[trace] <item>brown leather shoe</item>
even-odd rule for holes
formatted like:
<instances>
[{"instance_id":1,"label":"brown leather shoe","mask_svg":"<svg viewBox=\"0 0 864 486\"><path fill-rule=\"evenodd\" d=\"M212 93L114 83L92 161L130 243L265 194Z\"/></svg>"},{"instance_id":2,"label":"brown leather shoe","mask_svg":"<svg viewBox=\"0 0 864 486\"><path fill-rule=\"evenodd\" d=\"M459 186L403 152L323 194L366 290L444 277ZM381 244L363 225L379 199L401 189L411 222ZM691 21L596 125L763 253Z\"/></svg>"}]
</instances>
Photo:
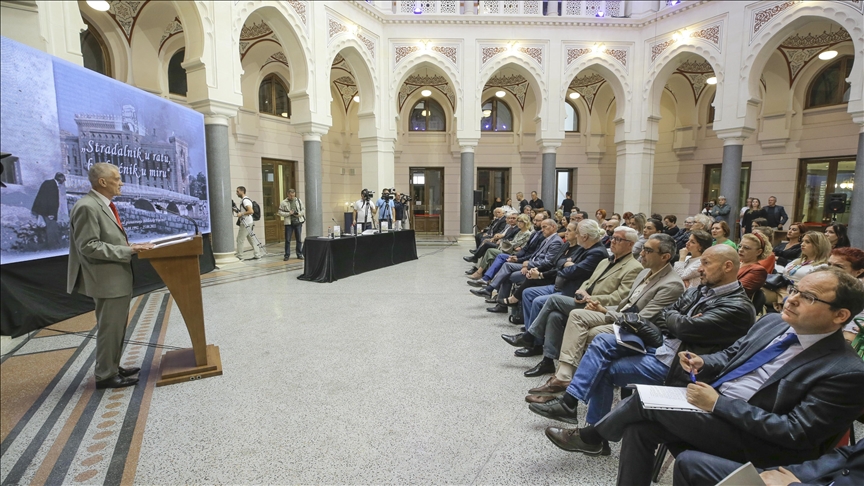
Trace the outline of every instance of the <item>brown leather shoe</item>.
<instances>
[{"instance_id":1,"label":"brown leather shoe","mask_svg":"<svg viewBox=\"0 0 864 486\"><path fill-rule=\"evenodd\" d=\"M525 396L525 401L529 403L545 403L557 397L554 396L539 396L534 394Z\"/></svg>"},{"instance_id":2,"label":"brown leather shoe","mask_svg":"<svg viewBox=\"0 0 864 486\"><path fill-rule=\"evenodd\" d=\"M528 393L535 395L555 395L564 392L569 385L569 382L561 381L554 376L553 376L542 386L530 389Z\"/></svg>"}]
</instances>

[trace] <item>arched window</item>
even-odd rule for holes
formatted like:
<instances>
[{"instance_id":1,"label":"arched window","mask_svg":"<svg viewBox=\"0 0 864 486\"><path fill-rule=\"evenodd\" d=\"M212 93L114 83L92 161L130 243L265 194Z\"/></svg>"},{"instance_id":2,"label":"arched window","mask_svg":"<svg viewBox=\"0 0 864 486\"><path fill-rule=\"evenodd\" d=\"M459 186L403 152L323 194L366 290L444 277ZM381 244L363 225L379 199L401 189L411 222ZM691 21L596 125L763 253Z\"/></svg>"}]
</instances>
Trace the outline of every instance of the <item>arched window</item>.
<instances>
[{"instance_id":1,"label":"arched window","mask_svg":"<svg viewBox=\"0 0 864 486\"><path fill-rule=\"evenodd\" d=\"M87 29L80 34L80 41L84 67L91 70L110 77L111 71L110 57L105 42L94 28L89 23L85 22Z\"/></svg>"},{"instance_id":2,"label":"arched window","mask_svg":"<svg viewBox=\"0 0 864 486\"><path fill-rule=\"evenodd\" d=\"M290 100L287 95L288 90L282 80L275 74L271 74L266 76L259 86L259 112L287 118L290 118L291 114Z\"/></svg>"},{"instance_id":3,"label":"arched window","mask_svg":"<svg viewBox=\"0 0 864 486\"><path fill-rule=\"evenodd\" d=\"M851 88L850 84L845 81L850 76L854 60L853 56L844 56L824 68L813 80L808 88L807 95L807 108L840 104L848 102Z\"/></svg>"},{"instance_id":4,"label":"arched window","mask_svg":"<svg viewBox=\"0 0 864 486\"><path fill-rule=\"evenodd\" d=\"M569 102L565 101L565 115L564 128L565 132L579 132L579 119L578 112L574 106Z\"/></svg>"},{"instance_id":5,"label":"arched window","mask_svg":"<svg viewBox=\"0 0 864 486\"><path fill-rule=\"evenodd\" d=\"M498 98L489 98L482 105L481 131L494 132L513 132L512 121L512 115L508 105Z\"/></svg>"},{"instance_id":6,"label":"arched window","mask_svg":"<svg viewBox=\"0 0 864 486\"><path fill-rule=\"evenodd\" d=\"M416 103L410 112L409 127L409 131L445 131L445 115L441 106L434 100L430 98L424 98Z\"/></svg>"},{"instance_id":7,"label":"arched window","mask_svg":"<svg viewBox=\"0 0 864 486\"><path fill-rule=\"evenodd\" d=\"M182 66L185 56L185 49L180 49L170 58L168 66L168 81L169 93L184 96L187 94L187 82L186 71Z\"/></svg>"}]
</instances>

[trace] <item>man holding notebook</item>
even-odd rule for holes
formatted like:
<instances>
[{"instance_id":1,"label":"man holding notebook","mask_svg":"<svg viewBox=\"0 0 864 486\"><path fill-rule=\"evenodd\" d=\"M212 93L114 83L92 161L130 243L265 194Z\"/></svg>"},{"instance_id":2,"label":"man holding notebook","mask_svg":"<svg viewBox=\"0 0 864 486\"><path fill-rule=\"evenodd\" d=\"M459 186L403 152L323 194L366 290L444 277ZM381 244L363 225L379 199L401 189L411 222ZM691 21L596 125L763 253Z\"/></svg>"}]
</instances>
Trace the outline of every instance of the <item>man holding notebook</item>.
<instances>
[{"instance_id":1,"label":"man holding notebook","mask_svg":"<svg viewBox=\"0 0 864 486\"><path fill-rule=\"evenodd\" d=\"M533 403L528 406L531 411L545 417L574 424L578 423L577 406L579 401L589 404L585 420L590 424L595 424L610 411L615 387L636 383L658 385L663 384L670 370L675 374L678 351L687 351L700 353L718 351L732 344L747 332L755 320L755 311L744 290L737 280L739 261L737 253L727 245L717 245L705 251L701 258L701 286L686 290L677 301L663 310L653 323L641 319L641 325L654 333L656 345L646 341L646 350L644 354L618 344L614 334L600 334L590 343L563 397L544 403Z\"/></svg>"},{"instance_id":2,"label":"man holding notebook","mask_svg":"<svg viewBox=\"0 0 864 486\"><path fill-rule=\"evenodd\" d=\"M557 446L570 451L599 455L604 440L615 441L623 439L617 484L650 485L654 452L659 442L668 444L671 450L693 449L740 463L749 462L760 468L799 463L817 458L832 448L864 409L864 363L843 339L842 327L864 308L864 284L838 269L828 268L809 273L792 289L780 315L769 315L759 321L746 335L724 350L709 354L682 353L677 357L684 371L695 371L698 382L687 385L686 400L706 413L646 409L637 392L595 425L573 430L547 429L547 435Z\"/></svg>"}]
</instances>

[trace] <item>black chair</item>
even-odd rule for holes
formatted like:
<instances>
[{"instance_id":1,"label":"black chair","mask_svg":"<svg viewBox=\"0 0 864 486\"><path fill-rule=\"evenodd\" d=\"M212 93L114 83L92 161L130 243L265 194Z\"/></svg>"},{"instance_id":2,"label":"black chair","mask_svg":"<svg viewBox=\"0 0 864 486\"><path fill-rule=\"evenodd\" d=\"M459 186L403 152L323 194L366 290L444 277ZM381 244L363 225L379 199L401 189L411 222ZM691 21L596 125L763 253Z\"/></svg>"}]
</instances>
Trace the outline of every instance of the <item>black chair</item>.
<instances>
[{"instance_id":1,"label":"black chair","mask_svg":"<svg viewBox=\"0 0 864 486\"><path fill-rule=\"evenodd\" d=\"M754 294L751 300L755 309L757 316L765 313L766 298L764 293L762 289L758 289Z\"/></svg>"}]
</instances>

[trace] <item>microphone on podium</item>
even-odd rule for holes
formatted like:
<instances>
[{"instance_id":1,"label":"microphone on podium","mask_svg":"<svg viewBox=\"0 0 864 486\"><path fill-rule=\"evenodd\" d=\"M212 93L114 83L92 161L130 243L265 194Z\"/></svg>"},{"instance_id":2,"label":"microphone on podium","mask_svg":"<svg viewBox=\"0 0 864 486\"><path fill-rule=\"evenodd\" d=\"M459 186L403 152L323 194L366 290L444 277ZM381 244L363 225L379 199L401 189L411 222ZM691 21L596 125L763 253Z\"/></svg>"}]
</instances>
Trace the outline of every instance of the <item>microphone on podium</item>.
<instances>
[{"instance_id":1,"label":"microphone on podium","mask_svg":"<svg viewBox=\"0 0 864 486\"><path fill-rule=\"evenodd\" d=\"M172 214L176 215L191 222L194 226L196 235L200 235L200 231L197 222L193 219L183 215L177 212L166 208L159 204L154 204L155 208L161 211L165 211Z\"/></svg>"}]
</instances>

